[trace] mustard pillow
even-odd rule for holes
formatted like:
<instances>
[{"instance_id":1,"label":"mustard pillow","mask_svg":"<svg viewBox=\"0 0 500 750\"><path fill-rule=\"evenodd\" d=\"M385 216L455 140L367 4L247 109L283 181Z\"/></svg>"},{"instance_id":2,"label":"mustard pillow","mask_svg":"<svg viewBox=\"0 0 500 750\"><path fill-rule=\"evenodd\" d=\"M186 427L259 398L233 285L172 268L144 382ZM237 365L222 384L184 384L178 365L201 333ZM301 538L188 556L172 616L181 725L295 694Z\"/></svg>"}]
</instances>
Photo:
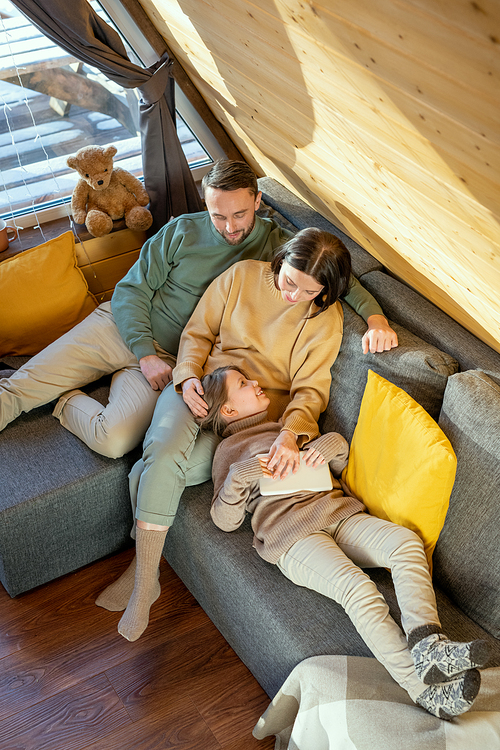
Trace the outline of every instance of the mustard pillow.
<instances>
[{"instance_id":1,"label":"mustard pillow","mask_svg":"<svg viewBox=\"0 0 500 750\"><path fill-rule=\"evenodd\" d=\"M343 479L352 492L364 503L371 514L409 528L422 538L430 568L432 572L432 555L445 520L456 471L456 457L451 444L438 425L422 407L404 391L369 369L367 382L351 446L348 465L343 474Z\"/></svg>"},{"instance_id":2,"label":"mustard pillow","mask_svg":"<svg viewBox=\"0 0 500 750\"><path fill-rule=\"evenodd\" d=\"M73 233L69 231L60 236L21 253L0 263L0 355L33 355L70 329L94 310L98 303L89 290L83 273L77 266Z\"/></svg>"}]
</instances>

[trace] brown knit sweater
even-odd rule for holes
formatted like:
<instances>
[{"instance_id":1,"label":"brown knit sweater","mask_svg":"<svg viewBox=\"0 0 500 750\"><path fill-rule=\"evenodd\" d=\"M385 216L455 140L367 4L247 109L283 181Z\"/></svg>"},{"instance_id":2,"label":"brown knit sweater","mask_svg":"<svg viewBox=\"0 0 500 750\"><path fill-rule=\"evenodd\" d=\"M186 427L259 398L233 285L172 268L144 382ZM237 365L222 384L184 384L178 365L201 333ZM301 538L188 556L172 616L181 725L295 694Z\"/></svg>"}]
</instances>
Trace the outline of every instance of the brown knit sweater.
<instances>
[{"instance_id":1,"label":"brown knit sweater","mask_svg":"<svg viewBox=\"0 0 500 750\"><path fill-rule=\"evenodd\" d=\"M259 492L259 480L263 474L256 454L268 452L282 427L279 423L262 421L262 414L252 418L231 424L226 432L227 436L219 445L215 454L212 472L214 487L211 514L214 523L224 531L233 531L241 525L248 510L252 515L252 526L254 533L254 546L261 557L273 564L299 539L364 510L365 506L357 499L345 495L338 480L334 478L332 490L325 492L302 492L289 495L261 496ZM347 463L348 445L345 439L337 433L328 433L308 443L307 448L313 446L324 456L333 474L338 476Z\"/></svg>"}]
</instances>

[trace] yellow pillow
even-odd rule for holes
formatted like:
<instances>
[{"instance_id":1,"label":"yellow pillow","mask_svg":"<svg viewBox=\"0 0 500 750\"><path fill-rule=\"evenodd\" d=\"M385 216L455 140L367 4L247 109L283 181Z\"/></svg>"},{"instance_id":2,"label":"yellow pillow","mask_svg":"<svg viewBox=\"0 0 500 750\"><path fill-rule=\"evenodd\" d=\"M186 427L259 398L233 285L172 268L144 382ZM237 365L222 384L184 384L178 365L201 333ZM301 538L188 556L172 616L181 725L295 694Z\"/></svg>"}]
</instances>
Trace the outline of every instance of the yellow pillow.
<instances>
[{"instance_id":1,"label":"yellow pillow","mask_svg":"<svg viewBox=\"0 0 500 750\"><path fill-rule=\"evenodd\" d=\"M352 441L348 465L343 474L343 479L353 493L364 503L371 514L409 528L422 538L429 565L432 572L432 554L445 520L456 471L456 457L450 442L438 425L422 407L404 391L369 369L367 383L361 405L359 417Z\"/></svg>"},{"instance_id":2,"label":"yellow pillow","mask_svg":"<svg viewBox=\"0 0 500 750\"><path fill-rule=\"evenodd\" d=\"M77 266L73 233L69 231L36 247L27 250L0 263L0 356L11 355L33 355L73 327L94 310L98 303L89 290L83 273Z\"/></svg>"}]
</instances>

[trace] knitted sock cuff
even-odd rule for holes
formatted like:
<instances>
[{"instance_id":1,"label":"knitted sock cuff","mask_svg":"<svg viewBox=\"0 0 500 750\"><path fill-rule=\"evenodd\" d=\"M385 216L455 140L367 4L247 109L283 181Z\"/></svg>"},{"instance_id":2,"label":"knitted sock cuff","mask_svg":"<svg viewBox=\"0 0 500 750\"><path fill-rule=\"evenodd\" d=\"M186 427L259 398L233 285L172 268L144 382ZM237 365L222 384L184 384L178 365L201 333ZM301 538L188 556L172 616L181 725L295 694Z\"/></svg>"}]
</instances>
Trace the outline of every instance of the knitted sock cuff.
<instances>
[{"instance_id":1,"label":"knitted sock cuff","mask_svg":"<svg viewBox=\"0 0 500 750\"><path fill-rule=\"evenodd\" d=\"M426 624L415 629L410 632L407 637L409 650L411 651L412 649L418 642L427 637L434 634L442 634L442 629L439 625L435 624Z\"/></svg>"}]
</instances>

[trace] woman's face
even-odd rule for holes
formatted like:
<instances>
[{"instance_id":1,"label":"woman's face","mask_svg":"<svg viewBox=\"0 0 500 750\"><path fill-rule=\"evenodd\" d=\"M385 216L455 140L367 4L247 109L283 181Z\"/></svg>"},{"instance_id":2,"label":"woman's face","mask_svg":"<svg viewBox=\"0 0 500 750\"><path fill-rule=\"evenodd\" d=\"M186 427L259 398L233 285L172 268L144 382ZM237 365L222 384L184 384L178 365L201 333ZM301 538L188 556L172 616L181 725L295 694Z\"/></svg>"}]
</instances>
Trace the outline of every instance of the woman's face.
<instances>
[{"instance_id":1,"label":"woman's face","mask_svg":"<svg viewBox=\"0 0 500 750\"><path fill-rule=\"evenodd\" d=\"M248 380L242 374L235 370L229 370L226 374L226 387L228 395L227 401L223 408L228 406L230 411L224 415L233 420L248 417L265 411L269 405L270 401L262 389L255 380Z\"/></svg>"},{"instance_id":2,"label":"woman's face","mask_svg":"<svg viewBox=\"0 0 500 750\"><path fill-rule=\"evenodd\" d=\"M296 269L285 261L283 261L278 277L277 283L283 298L288 304L294 304L298 302L311 301L325 288L317 282L314 278Z\"/></svg>"}]
</instances>

